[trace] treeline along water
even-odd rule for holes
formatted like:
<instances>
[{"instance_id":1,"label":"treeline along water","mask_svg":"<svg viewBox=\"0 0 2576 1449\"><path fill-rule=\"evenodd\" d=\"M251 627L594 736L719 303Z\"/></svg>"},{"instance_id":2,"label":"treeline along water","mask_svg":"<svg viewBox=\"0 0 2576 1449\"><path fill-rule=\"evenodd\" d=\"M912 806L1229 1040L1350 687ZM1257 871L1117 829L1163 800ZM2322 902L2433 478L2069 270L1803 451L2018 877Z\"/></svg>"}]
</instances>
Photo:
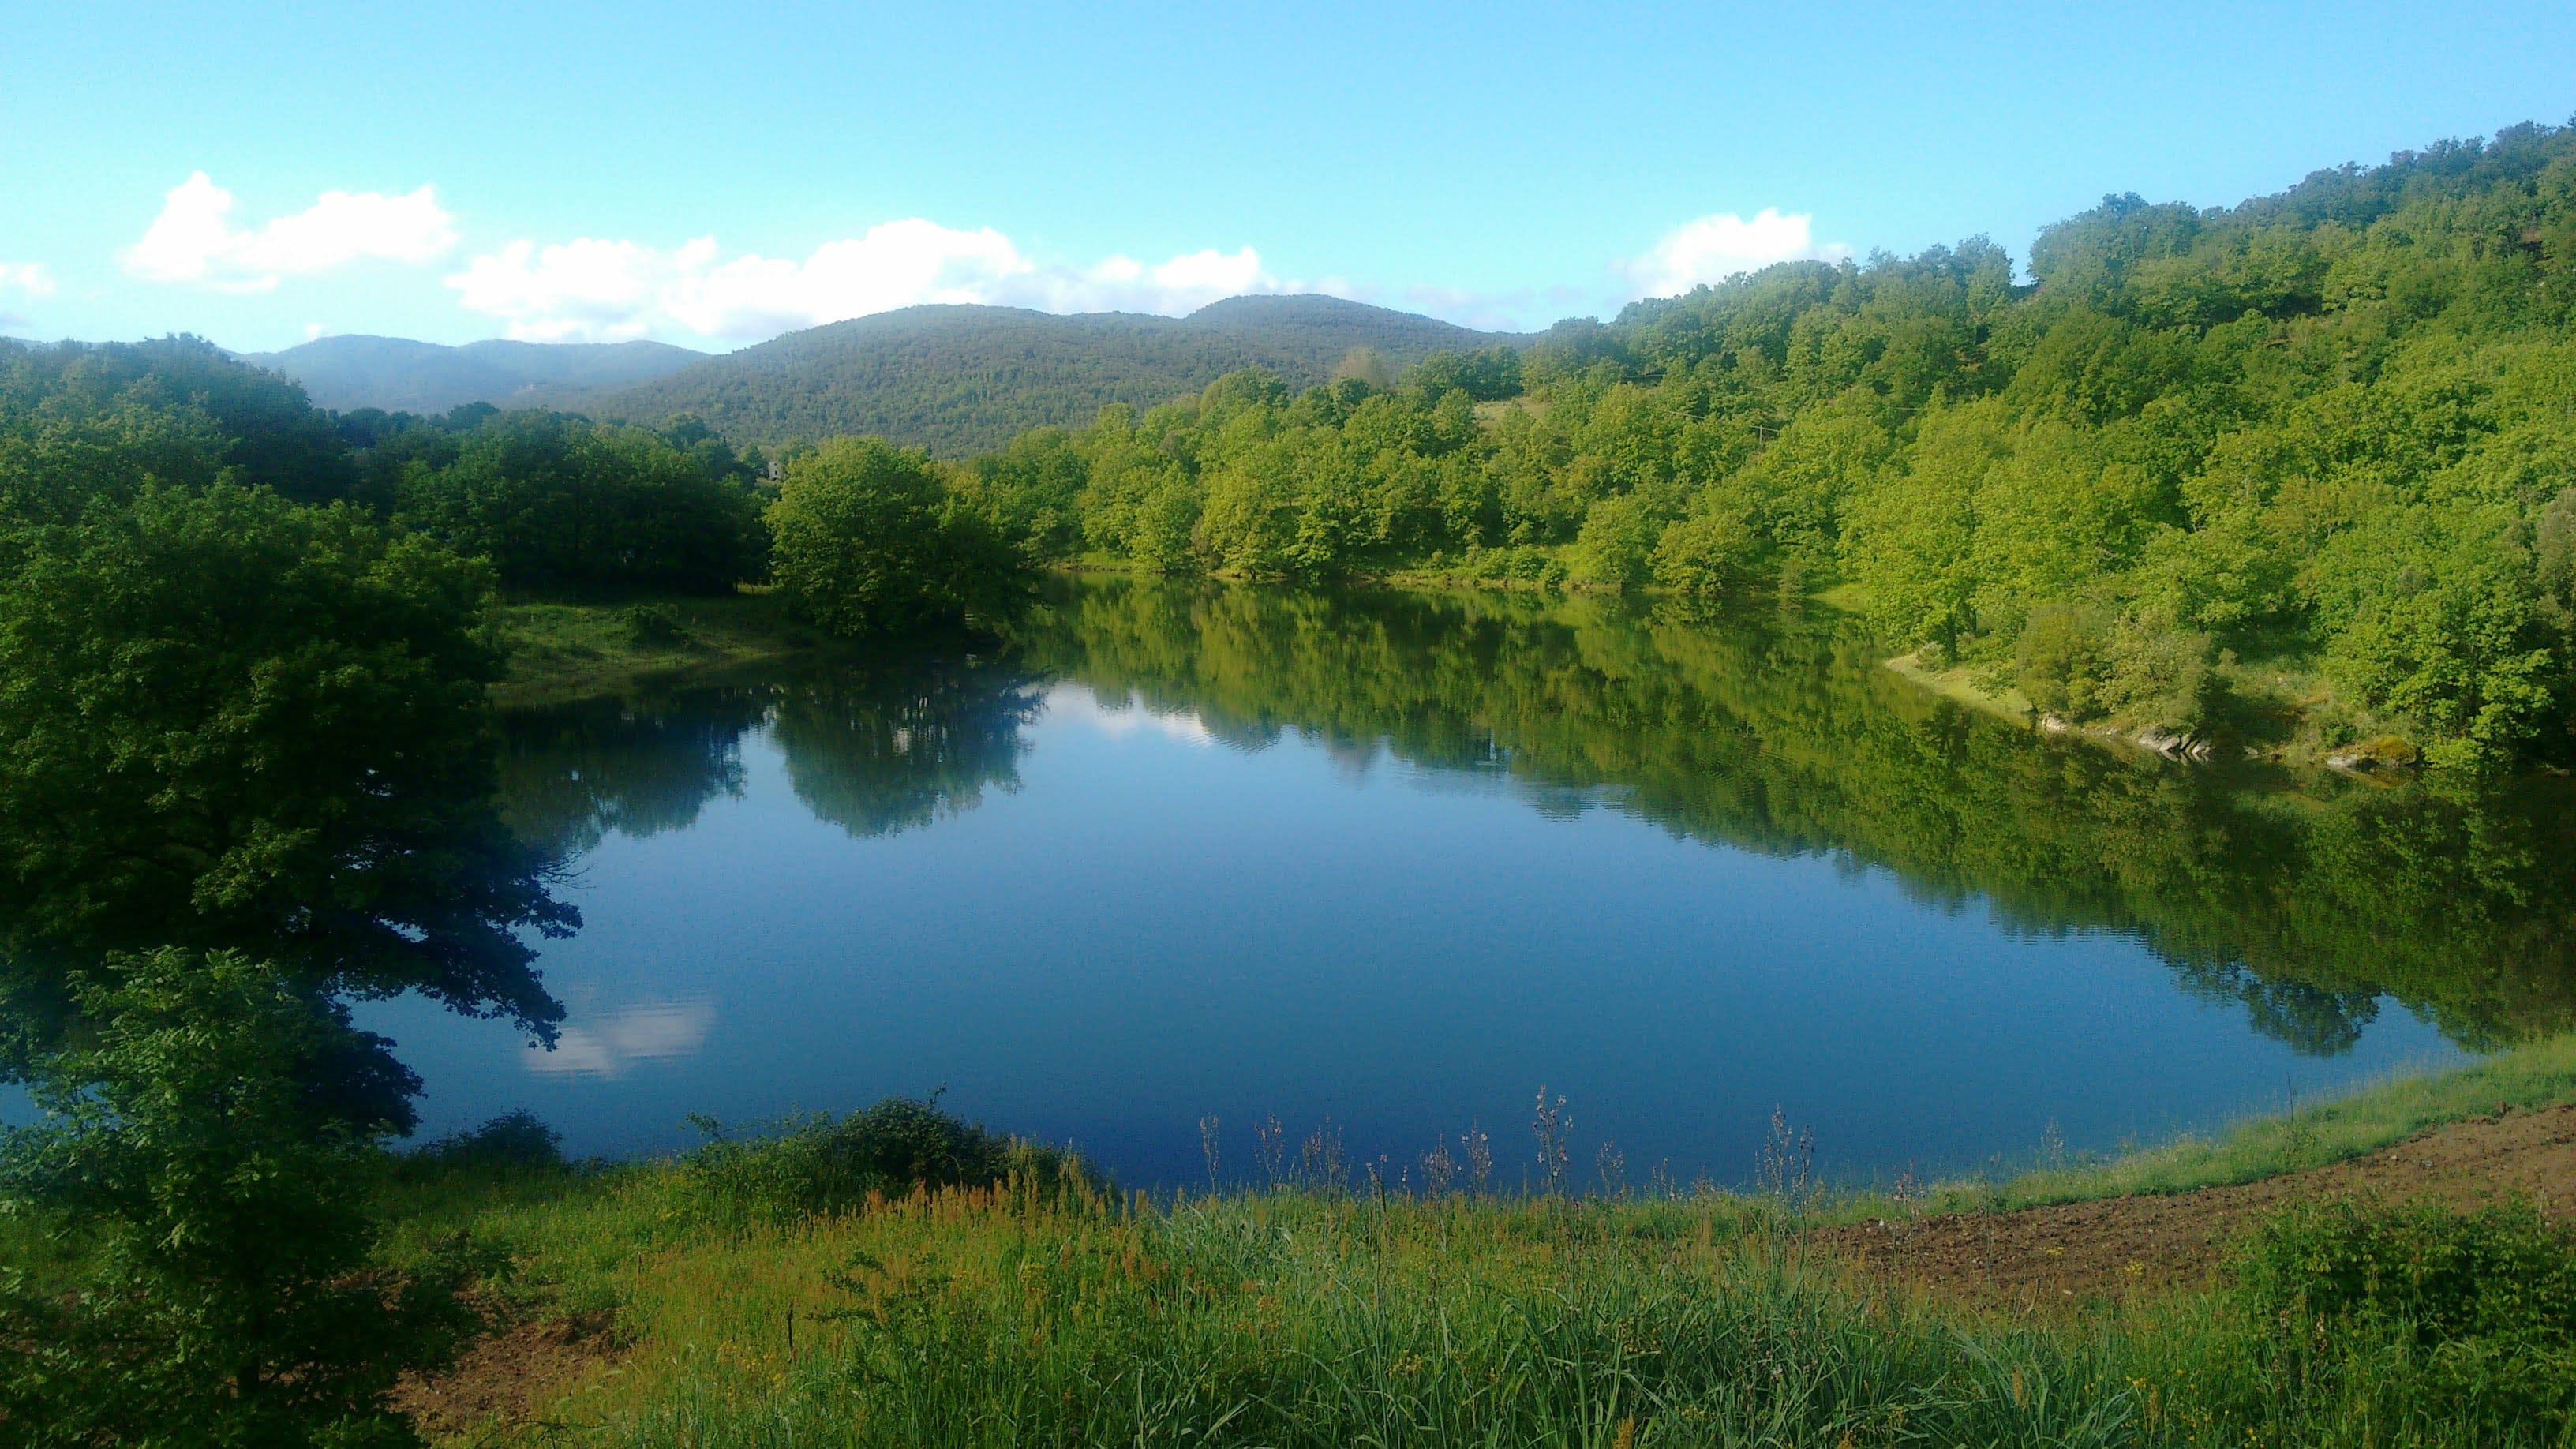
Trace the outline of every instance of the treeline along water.
<instances>
[{"instance_id":1,"label":"treeline along water","mask_svg":"<svg viewBox=\"0 0 2576 1449\"><path fill-rule=\"evenodd\" d=\"M1627 1172L1742 1178L1773 1104L1818 1130L1827 1164L1853 1174L1947 1167L2164 1134L2400 1063L2475 1052L2566 1027L2576 997L2568 787L2561 778L2391 786L2136 758L1962 709L1886 671L1865 630L1825 609L1714 616L1632 600L1285 589L1096 577L1062 580L1000 642L811 663L742 680L510 715L504 793L513 828L579 863L570 890L590 925L543 962L573 1012L561 1050L523 1055L492 1026L387 1009L440 1122L530 1101L593 1151L677 1142L684 1111L754 1116L934 1089L1004 1127L1074 1137L1133 1181L1202 1176L1199 1116L1219 1118L1220 1176L1254 1174L1254 1119L1276 1111L1296 1142L1333 1117L1347 1158L1402 1164L1479 1119L1513 1161L1538 1080L1572 1094L1585 1146L1612 1139Z\"/></svg>"}]
</instances>

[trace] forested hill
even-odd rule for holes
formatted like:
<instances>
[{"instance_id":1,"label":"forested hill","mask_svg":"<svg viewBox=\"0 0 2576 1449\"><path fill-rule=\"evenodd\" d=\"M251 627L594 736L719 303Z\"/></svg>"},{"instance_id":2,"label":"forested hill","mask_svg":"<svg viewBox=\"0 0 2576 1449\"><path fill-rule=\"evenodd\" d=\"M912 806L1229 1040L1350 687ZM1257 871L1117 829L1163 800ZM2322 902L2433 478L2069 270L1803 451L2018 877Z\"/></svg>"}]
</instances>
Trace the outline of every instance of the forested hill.
<instances>
[{"instance_id":1,"label":"forested hill","mask_svg":"<svg viewBox=\"0 0 2576 1449\"><path fill-rule=\"evenodd\" d=\"M582 390L620 387L667 374L704 358L704 354L651 340L603 344L552 344L492 339L454 347L387 336L347 335L321 338L280 352L246 355L246 361L281 373L303 385L315 406L344 411L371 408L419 414L442 413L462 403L482 402L504 407L553 405Z\"/></svg>"},{"instance_id":2,"label":"forested hill","mask_svg":"<svg viewBox=\"0 0 2576 1449\"><path fill-rule=\"evenodd\" d=\"M2244 739L2394 762L2576 756L2576 127L2525 126L2315 174L2282 193L2215 210L2119 195L2038 235L2026 269L1984 237L1902 258L1787 263L1678 297L1633 304L1611 323L1563 322L1506 359L1435 358L1388 391L1350 383L1300 394L1267 374L1229 376L1192 403L1030 434L965 471L979 497L1053 551L1124 559L1149 569L1317 577L1404 569L1769 601L1832 589L1867 611L1887 646L1983 686L2012 686L2061 724L2150 731L2230 750Z\"/></svg>"},{"instance_id":3,"label":"forested hill","mask_svg":"<svg viewBox=\"0 0 2576 1449\"><path fill-rule=\"evenodd\" d=\"M1196 394L1217 377L1247 367L1265 367L1293 386L1321 384L1347 363L1391 374L1433 352L1470 350L1521 340L1336 298L1309 296L1238 296L1179 319L1126 313L1058 315L1004 307L941 305L908 308L797 332L634 386L591 393L572 404L594 415L654 424L677 413L693 413L738 443L764 444L873 433L952 457L997 447L1028 427L1086 424L1104 404L1153 405Z\"/></svg>"}]
</instances>

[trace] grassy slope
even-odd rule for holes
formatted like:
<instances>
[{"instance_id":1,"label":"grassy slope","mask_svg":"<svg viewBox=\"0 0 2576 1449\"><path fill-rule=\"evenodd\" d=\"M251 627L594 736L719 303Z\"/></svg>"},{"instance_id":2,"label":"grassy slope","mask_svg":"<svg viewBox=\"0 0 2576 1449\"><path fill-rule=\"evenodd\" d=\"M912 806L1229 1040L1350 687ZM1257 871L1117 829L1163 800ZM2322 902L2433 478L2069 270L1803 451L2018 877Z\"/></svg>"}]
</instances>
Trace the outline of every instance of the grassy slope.
<instances>
[{"instance_id":1,"label":"grassy slope","mask_svg":"<svg viewBox=\"0 0 2576 1449\"><path fill-rule=\"evenodd\" d=\"M1998 1185L1944 1184L1935 1200L1946 1208L2014 1207L2142 1193L2169 1193L2255 1180L2359 1157L2435 1127L2505 1107L2523 1109L2576 1100L2576 1035L2545 1040L2444 1073L2408 1072L2289 1113L2256 1116L2212 1137L2188 1136L2104 1163L2031 1172Z\"/></svg>"},{"instance_id":2,"label":"grassy slope","mask_svg":"<svg viewBox=\"0 0 2576 1449\"><path fill-rule=\"evenodd\" d=\"M594 1425L618 1444L1183 1442L1186 1432L1244 1443L1463 1442L1893 1442L1902 1423L1938 1442L2151 1443L2333 1442L2343 1427L2370 1420L2378 1443L2498 1442L2493 1428L2444 1418L2388 1373L2355 1376L2319 1399L2283 1400L2267 1332L2218 1295L2096 1300L2055 1322L2010 1319L1889 1290L1801 1256L1788 1229L1884 1212L1884 1201L1851 1196L1795 1213L1768 1199L1721 1192L1599 1201L1298 1191L1145 1199L957 1191L795 1225L745 1225L716 1212L672 1163L424 1178L394 1189L401 1253L462 1229L509 1254L508 1288L533 1316L613 1308L630 1353L542 1396L546 1421ZM2396 1078L2337 1100L2097 1165L1935 1190L1934 1209L1996 1207L2237 1182L2350 1157L2503 1103L2520 1107L2576 1099L2576 1036L2535 1045L2446 1075Z\"/></svg>"},{"instance_id":3,"label":"grassy slope","mask_svg":"<svg viewBox=\"0 0 2576 1449\"><path fill-rule=\"evenodd\" d=\"M637 604L537 603L510 605L501 612L500 627L509 656L508 674L493 690L496 704L516 706L597 696L647 678L785 658L821 647L827 641L789 616L782 600L774 594L748 592L725 598L655 600ZM667 610L682 632L677 636L636 624L637 609Z\"/></svg>"}]
</instances>

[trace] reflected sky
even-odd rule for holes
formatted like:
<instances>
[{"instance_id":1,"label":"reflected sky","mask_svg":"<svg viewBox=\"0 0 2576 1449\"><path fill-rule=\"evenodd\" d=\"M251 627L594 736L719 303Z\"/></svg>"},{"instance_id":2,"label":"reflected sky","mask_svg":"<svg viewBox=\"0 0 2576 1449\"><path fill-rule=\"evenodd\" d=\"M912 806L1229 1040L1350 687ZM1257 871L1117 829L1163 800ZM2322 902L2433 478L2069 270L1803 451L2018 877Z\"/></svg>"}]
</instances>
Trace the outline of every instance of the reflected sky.
<instances>
[{"instance_id":1,"label":"reflected sky","mask_svg":"<svg viewBox=\"0 0 2576 1449\"><path fill-rule=\"evenodd\" d=\"M1604 1137L1617 1141L1630 1174L1744 1180L1773 1106L1816 1133L1820 1163L1843 1176L1949 1170L2031 1153L2054 1126L2069 1148L2110 1150L2401 1067L2450 1063L2462 1053L2412 1012L2385 1002L2339 1051L2298 1051L2225 992L2191 991L2133 929L2032 928L1971 895L1926 891L1844 852L1761 852L1702 840L1626 806L1623 785L1537 782L1496 769L1423 765L1364 736L1324 739L1292 723L1214 727L1195 710L1063 680L1011 686L1003 722L917 711L938 689L907 685L860 712L844 690L749 713L720 749L721 782L641 827L593 831L565 892L588 924L540 963L571 1017L552 1053L532 1051L500 1023L460 1020L416 1001L369 1003L359 1015L427 1079L423 1130L436 1133L526 1106L563 1131L573 1151L621 1155L687 1144L686 1113L744 1120L947 1088L946 1105L1005 1129L1077 1144L1134 1184L1201 1177L1200 1117L1219 1117L1226 1173L1250 1172L1255 1119L1274 1112L1296 1139L1329 1114L1354 1159L1407 1163L1477 1121L1492 1135L1504 1181L1532 1156L1528 1113L1540 1082L1571 1099L1579 1171ZM928 731L951 742L935 766L907 764ZM874 762L850 775L806 739Z\"/></svg>"}]
</instances>

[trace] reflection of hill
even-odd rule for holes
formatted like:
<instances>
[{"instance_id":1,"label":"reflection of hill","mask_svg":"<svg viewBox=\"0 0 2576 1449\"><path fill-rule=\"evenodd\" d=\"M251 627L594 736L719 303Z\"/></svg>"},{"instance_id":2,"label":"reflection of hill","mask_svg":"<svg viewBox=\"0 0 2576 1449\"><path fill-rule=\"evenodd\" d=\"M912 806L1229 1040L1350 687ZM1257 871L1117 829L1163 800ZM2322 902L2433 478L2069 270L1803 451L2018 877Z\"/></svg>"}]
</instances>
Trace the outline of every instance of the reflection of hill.
<instances>
[{"instance_id":1,"label":"reflection of hill","mask_svg":"<svg viewBox=\"0 0 2576 1449\"><path fill-rule=\"evenodd\" d=\"M795 794L818 816L862 838L899 832L972 808L987 785L1015 791L1022 730L1040 707L1029 677L1006 663L968 657L855 666L798 680L781 690L774 726Z\"/></svg>"},{"instance_id":2,"label":"reflection of hill","mask_svg":"<svg viewBox=\"0 0 2576 1449\"><path fill-rule=\"evenodd\" d=\"M1339 745L1386 748L1425 767L1503 774L1539 800L1600 799L1684 836L1777 854L1829 853L1892 870L1916 896L1955 908L1983 898L2004 920L2035 931L2112 930L2137 933L2173 965L2190 991L2243 1002L2259 1028L2310 1053L2343 1050L2386 991L2472 1045L2564 1026L2576 1013L2576 813L2562 781L2526 782L2496 793L2322 787L2296 795L2206 769L2142 767L2088 746L2048 742L1907 687L1880 667L1866 638L1838 619L1693 621L1607 602L1386 594L1318 595L1194 584L1096 580L1067 585L1020 630L1029 664L1161 707L1191 709L1221 738L1257 746L1288 726Z\"/></svg>"}]
</instances>

